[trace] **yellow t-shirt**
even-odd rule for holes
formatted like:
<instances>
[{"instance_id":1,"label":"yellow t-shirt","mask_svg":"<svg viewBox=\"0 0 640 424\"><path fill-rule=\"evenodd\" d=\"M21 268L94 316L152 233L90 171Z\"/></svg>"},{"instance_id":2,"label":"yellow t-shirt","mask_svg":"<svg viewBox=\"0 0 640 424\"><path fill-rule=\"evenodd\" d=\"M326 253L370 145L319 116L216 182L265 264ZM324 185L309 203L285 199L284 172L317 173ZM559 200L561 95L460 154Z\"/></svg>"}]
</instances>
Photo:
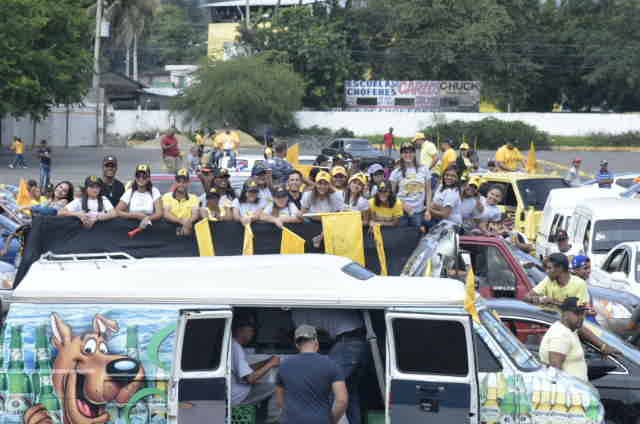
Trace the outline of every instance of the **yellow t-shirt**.
<instances>
[{"instance_id":1,"label":"yellow t-shirt","mask_svg":"<svg viewBox=\"0 0 640 424\"><path fill-rule=\"evenodd\" d=\"M197 145L204 145L205 139L202 135L198 134L196 134L195 139Z\"/></svg>"},{"instance_id":2,"label":"yellow t-shirt","mask_svg":"<svg viewBox=\"0 0 640 424\"><path fill-rule=\"evenodd\" d=\"M524 159L522 154L515 146L513 149L509 149L506 145L501 147L497 150L495 158L496 162L500 162L507 168L511 171L516 171L519 165Z\"/></svg>"},{"instance_id":3,"label":"yellow t-shirt","mask_svg":"<svg viewBox=\"0 0 640 424\"><path fill-rule=\"evenodd\" d=\"M540 346L539 355L542 362L549 364L549 352L559 353L565 355L565 359L562 365L562 370L573 376L578 378L584 381L588 381L587 366L581 341L576 333L572 331L559 321L556 321L549 329L543 337Z\"/></svg>"},{"instance_id":4,"label":"yellow t-shirt","mask_svg":"<svg viewBox=\"0 0 640 424\"><path fill-rule=\"evenodd\" d=\"M16 154L24 154L25 148L25 146L23 142L17 141L15 142L14 143L14 149Z\"/></svg>"},{"instance_id":5,"label":"yellow t-shirt","mask_svg":"<svg viewBox=\"0 0 640 424\"><path fill-rule=\"evenodd\" d=\"M439 170L439 174L442 175L446 169L447 169L451 166L454 165L457 159L457 155L456 151L451 148L444 152L444 153L441 160Z\"/></svg>"},{"instance_id":6,"label":"yellow t-shirt","mask_svg":"<svg viewBox=\"0 0 640 424\"><path fill-rule=\"evenodd\" d=\"M196 195L189 194L187 199L181 200L176 199L172 192L164 194L162 198L163 204L166 208L168 206L170 211L176 218L181 219L188 219L192 218L192 213L193 209L198 207L200 203L199 199Z\"/></svg>"},{"instance_id":7,"label":"yellow t-shirt","mask_svg":"<svg viewBox=\"0 0 640 424\"><path fill-rule=\"evenodd\" d=\"M420 155L420 164L425 167L430 168L433 163L433 161L437 159L437 149L434 143L429 141L425 141L421 146Z\"/></svg>"},{"instance_id":8,"label":"yellow t-shirt","mask_svg":"<svg viewBox=\"0 0 640 424\"><path fill-rule=\"evenodd\" d=\"M215 217L212 212L209 208L205 208L205 210L207 214L207 218L210 220L214 221L218 221L218 218ZM220 212L220 218L226 217L227 215L227 208L222 206L219 206Z\"/></svg>"},{"instance_id":9,"label":"yellow t-shirt","mask_svg":"<svg viewBox=\"0 0 640 424\"><path fill-rule=\"evenodd\" d=\"M572 274L568 283L564 286L559 285L557 281L551 280L547 277L532 289L538 295L549 297L560 302L564 301L567 297L577 297L580 303L588 304L590 300L586 282L579 277Z\"/></svg>"},{"instance_id":10,"label":"yellow t-shirt","mask_svg":"<svg viewBox=\"0 0 640 424\"><path fill-rule=\"evenodd\" d=\"M403 208L402 201L396 199L395 205L391 208L383 206L375 206L375 198L369 199L370 210L374 219L382 221L391 221L398 218L402 217L404 213Z\"/></svg>"}]
</instances>

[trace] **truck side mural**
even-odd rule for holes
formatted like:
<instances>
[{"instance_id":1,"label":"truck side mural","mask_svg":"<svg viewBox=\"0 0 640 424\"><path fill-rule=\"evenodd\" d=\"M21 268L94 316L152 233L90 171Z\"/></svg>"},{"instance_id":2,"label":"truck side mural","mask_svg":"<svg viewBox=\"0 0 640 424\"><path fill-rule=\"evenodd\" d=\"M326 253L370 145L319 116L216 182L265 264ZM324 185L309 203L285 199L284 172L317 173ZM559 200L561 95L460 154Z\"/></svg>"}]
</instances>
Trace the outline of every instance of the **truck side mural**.
<instances>
[{"instance_id":1,"label":"truck side mural","mask_svg":"<svg viewBox=\"0 0 640 424\"><path fill-rule=\"evenodd\" d=\"M138 305L40 305L14 304L11 308L0 339L0 414L2 423L18 423L35 424L48 418L54 423L77 424L111 423L116 424L167 423L167 384L170 373L178 313L176 309Z\"/></svg>"}]
</instances>

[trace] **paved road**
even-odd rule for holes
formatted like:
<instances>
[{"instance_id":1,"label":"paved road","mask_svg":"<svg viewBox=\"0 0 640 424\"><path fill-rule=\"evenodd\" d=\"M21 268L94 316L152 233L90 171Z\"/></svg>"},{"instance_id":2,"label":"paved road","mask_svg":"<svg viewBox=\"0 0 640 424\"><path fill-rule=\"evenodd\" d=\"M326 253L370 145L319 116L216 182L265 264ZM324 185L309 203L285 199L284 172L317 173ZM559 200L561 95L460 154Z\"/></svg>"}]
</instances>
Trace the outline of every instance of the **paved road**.
<instances>
[{"instance_id":1,"label":"paved road","mask_svg":"<svg viewBox=\"0 0 640 424\"><path fill-rule=\"evenodd\" d=\"M115 155L119 160L119 177L124 180L130 179L133 175L133 170L137 163L150 163L153 172L161 172L163 167L159 149L111 147L99 148L82 147L84 148L53 149L53 160L52 177L53 181L68 179L75 183L82 182L87 175L100 173L102 158L106 155ZM593 173L597 171L599 161L603 158L609 159L610 170L614 172L640 172L640 152L571 152L539 151L538 158L560 163L567 164L576 156L580 156L583 160L585 170ZM0 154L0 183L17 184L20 178L37 178L39 174L37 159L28 151L26 157L29 168L17 170L9 169L8 164L12 161L13 155L4 149ZM492 152L480 152L481 162L485 165ZM241 151L241 155L246 154L262 154L257 149ZM313 154L314 152L303 152L303 154Z\"/></svg>"}]
</instances>

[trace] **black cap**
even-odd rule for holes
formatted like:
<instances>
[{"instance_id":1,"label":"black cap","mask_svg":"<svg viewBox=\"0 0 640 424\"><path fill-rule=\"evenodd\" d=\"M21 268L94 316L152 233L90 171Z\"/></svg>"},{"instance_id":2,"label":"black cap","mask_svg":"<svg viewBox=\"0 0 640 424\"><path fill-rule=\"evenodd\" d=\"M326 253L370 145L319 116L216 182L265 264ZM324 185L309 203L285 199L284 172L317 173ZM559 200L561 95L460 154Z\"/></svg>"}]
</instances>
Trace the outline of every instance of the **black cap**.
<instances>
[{"instance_id":1,"label":"black cap","mask_svg":"<svg viewBox=\"0 0 640 424\"><path fill-rule=\"evenodd\" d=\"M284 187L280 186L279 186L275 188L273 192L273 197L280 197L278 198L284 197L288 197L288 192Z\"/></svg>"},{"instance_id":2,"label":"black cap","mask_svg":"<svg viewBox=\"0 0 640 424\"><path fill-rule=\"evenodd\" d=\"M207 199L215 197L221 197L221 189L220 191L217 187L213 187L206 193L206 197Z\"/></svg>"},{"instance_id":3,"label":"black cap","mask_svg":"<svg viewBox=\"0 0 640 424\"><path fill-rule=\"evenodd\" d=\"M560 306L561 311L569 311L577 313L581 313L585 312L588 308L584 305L580 303L578 297L569 297L564 300Z\"/></svg>"},{"instance_id":4,"label":"black cap","mask_svg":"<svg viewBox=\"0 0 640 424\"><path fill-rule=\"evenodd\" d=\"M115 156L109 155L107 156L105 156L103 160L103 165L110 163L117 165L117 159Z\"/></svg>"},{"instance_id":5,"label":"black cap","mask_svg":"<svg viewBox=\"0 0 640 424\"><path fill-rule=\"evenodd\" d=\"M569 270L569 261L566 255L565 255L561 253L554 253L550 255L549 254L548 260L552 265L561 267L565 270Z\"/></svg>"},{"instance_id":6,"label":"black cap","mask_svg":"<svg viewBox=\"0 0 640 424\"><path fill-rule=\"evenodd\" d=\"M258 192L259 190L259 189L258 185L255 180L249 179L251 180L247 180L247 181L245 184L246 191L253 191Z\"/></svg>"},{"instance_id":7,"label":"black cap","mask_svg":"<svg viewBox=\"0 0 640 424\"><path fill-rule=\"evenodd\" d=\"M187 178L185 179L189 180L189 170L185 168L182 168L176 171L175 177L176 181L178 178Z\"/></svg>"},{"instance_id":8,"label":"black cap","mask_svg":"<svg viewBox=\"0 0 640 424\"><path fill-rule=\"evenodd\" d=\"M400 151L402 152L406 150L415 151L416 149L414 143L408 142L404 142L401 146Z\"/></svg>"},{"instance_id":9,"label":"black cap","mask_svg":"<svg viewBox=\"0 0 640 424\"><path fill-rule=\"evenodd\" d=\"M94 175L95 176L89 176L85 179L84 186L87 187L94 185L97 185L101 187L103 186L103 182L102 179Z\"/></svg>"},{"instance_id":10,"label":"black cap","mask_svg":"<svg viewBox=\"0 0 640 424\"><path fill-rule=\"evenodd\" d=\"M252 170L252 176L257 176L263 174L267 172L267 168L262 165L258 164L259 165L255 165Z\"/></svg>"}]
</instances>

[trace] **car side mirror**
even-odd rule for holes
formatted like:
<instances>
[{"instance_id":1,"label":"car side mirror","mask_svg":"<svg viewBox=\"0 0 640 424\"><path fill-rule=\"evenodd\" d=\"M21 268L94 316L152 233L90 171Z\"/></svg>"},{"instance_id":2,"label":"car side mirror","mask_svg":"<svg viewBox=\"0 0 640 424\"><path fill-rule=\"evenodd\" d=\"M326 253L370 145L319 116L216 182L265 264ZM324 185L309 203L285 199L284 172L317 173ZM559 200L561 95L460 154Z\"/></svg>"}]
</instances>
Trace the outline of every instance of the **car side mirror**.
<instances>
[{"instance_id":1,"label":"car side mirror","mask_svg":"<svg viewBox=\"0 0 640 424\"><path fill-rule=\"evenodd\" d=\"M609 373L617 368L612 362L606 359L592 359L588 361L588 377L590 381L598 379L603 377Z\"/></svg>"},{"instance_id":2,"label":"car side mirror","mask_svg":"<svg viewBox=\"0 0 640 424\"><path fill-rule=\"evenodd\" d=\"M611 281L612 280L618 282L627 283L627 277L623 272L617 271L610 274Z\"/></svg>"}]
</instances>

